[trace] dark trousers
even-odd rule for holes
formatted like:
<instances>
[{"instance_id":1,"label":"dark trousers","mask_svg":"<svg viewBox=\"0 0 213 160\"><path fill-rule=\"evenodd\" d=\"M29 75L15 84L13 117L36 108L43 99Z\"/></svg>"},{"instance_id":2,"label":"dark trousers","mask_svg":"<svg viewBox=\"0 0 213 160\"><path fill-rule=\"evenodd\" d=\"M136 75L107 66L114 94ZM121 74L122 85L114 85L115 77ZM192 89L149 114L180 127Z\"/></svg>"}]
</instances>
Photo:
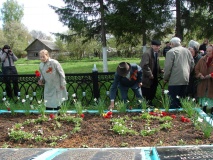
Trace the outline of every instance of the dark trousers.
<instances>
[{"instance_id":1,"label":"dark trousers","mask_svg":"<svg viewBox=\"0 0 213 160\"><path fill-rule=\"evenodd\" d=\"M129 87L119 86L120 91L122 100L123 101L126 103L128 98L128 93ZM137 88L134 87L132 88L131 88L135 94L135 95L137 98L138 99L142 99L143 96L142 95L141 88L139 87L135 87ZM141 109L141 104L139 104L138 107L139 108Z\"/></svg>"},{"instance_id":2,"label":"dark trousers","mask_svg":"<svg viewBox=\"0 0 213 160\"><path fill-rule=\"evenodd\" d=\"M141 88L142 90L143 97L148 101L150 105L154 105L152 103L152 101L154 98L157 90L158 82L156 81L153 83L154 84L149 87L151 88L147 88L143 87Z\"/></svg>"},{"instance_id":3,"label":"dark trousers","mask_svg":"<svg viewBox=\"0 0 213 160\"><path fill-rule=\"evenodd\" d=\"M17 96L18 96L19 89L18 84L18 77L14 76L15 77L11 76L7 76L10 75L18 75L17 71L15 67L16 66L13 66L9 67L4 67L3 66L2 71L4 78L3 80L6 86L5 89L8 97L12 98L13 96L13 91L14 89L14 95ZM13 85L13 89L12 89L11 85L11 81Z\"/></svg>"},{"instance_id":4,"label":"dark trousers","mask_svg":"<svg viewBox=\"0 0 213 160\"><path fill-rule=\"evenodd\" d=\"M169 94L169 95L171 99L170 109L174 109L182 107L181 106L180 100L176 97L179 96L179 98L185 98L186 96L187 85L175 85L173 86L168 86Z\"/></svg>"},{"instance_id":5,"label":"dark trousers","mask_svg":"<svg viewBox=\"0 0 213 160\"><path fill-rule=\"evenodd\" d=\"M125 102L126 102L128 97L128 93L129 87L119 86L120 91L122 100ZM142 99L142 95L141 88L139 87L137 88L131 88L135 94L135 95L138 99Z\"/></svg>"}]
</instances>

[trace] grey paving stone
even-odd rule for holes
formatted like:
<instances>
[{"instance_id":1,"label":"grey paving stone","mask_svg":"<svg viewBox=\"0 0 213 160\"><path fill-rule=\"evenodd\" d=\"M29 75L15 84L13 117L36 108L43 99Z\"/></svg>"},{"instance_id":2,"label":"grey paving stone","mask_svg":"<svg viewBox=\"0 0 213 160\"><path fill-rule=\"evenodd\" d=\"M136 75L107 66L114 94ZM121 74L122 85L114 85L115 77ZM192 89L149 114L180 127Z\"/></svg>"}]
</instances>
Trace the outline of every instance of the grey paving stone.
<instances>
[{"instance_id":1,"label":"grey paving stone","mask_svg":"<svg viewBox=\"0 0 213 160\"><path fill-rule=\"evenodd\" d=\"M26 149L0 149L0 160L31 160L32 158L37 156L47 151L49 149L30 149L24 148Z\"/></svg>"},{"instance_id":2,"label":"grey paving stone","mask_svg":"<svg viewBox=\"0 0 213 160\"><path fill-rule=\"evenodd\" d=\"M141 150L139 149L132 149L126 148L128 149L71 149L55 157L53 160L140 160L142 159L140 153Z\"/></svg>"},{"instance_id":3,"label":"grey paving stone","mask_svg":"<svg viewBox=\"0 0 213 160\"><path fill-rule=\"evenodd\" d=\"M89 160L100 150L98 149L71 149L67 151L62 153L62 154L59 155L52 159L55 160Z\"/></svg>"},{"instance_id":4,"label":"grey paving stone","mask_svg":"<svg viewBox=\"0 0 213 160\"><path fill-rule=\"evenodd\" d=\"M141 160L140 150L141 152L141 150L134 149L130 149L126 148L128 149L114 149L102 150L95 154L93 158L90 160Z\"/></svg>"},{"instance_id":5,"label":"grey paving stone","mask_svg":"<svg viewBox=\"0 0 213 160\"><path fill-rule=\"evenodd\" d=\"M161 160L193 160L213 160L213 146L192 146L187 147L181 146L183 147L166 147L156 148L158 153Z\"/></svg>"}]
</instances>

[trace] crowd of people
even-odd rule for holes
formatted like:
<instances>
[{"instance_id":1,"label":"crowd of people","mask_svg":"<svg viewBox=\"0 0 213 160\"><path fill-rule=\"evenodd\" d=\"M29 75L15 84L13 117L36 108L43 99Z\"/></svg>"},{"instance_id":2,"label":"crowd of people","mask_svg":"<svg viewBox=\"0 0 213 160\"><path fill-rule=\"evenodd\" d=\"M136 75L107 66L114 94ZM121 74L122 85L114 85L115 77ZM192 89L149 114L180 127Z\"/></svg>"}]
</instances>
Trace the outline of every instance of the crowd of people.
<instances>
[{"instance_id":1,"label":"crowd of people","mask_svg":"<svg viewBox=\"0 0 213 160\"><path fill-rule=\"evenodd\" d=\"M213 46L209 44L208 40L206 38L201 46L197 41L190 40L187 47L182 47L181 40L177 37L173 37L170 41L166 42L166 46L162 51L165 58L164 66L163 70L160 66L159 61L161 42L157 40L151 40L151 47L146 50L142 55L141 60L139 65L126 62L119 63L116 70L113 82L110 89L110 99L111 101L109 109L113 109L118 88L120 91L121 97L124 102L127 102L128 96L128 90L131 88L135 94L136 98L139 99L145 98L151 107L153 104L153 100L156 94L158 83L158 78L159 74L163 74L163 78L164 84L168 84L168 89L171 100L170 109L181 108L180 98L188 96L196 99L204 111L210 110L213 113ZM60 64L57 60L51 59L47 50L40 50L39 55L41 61L39 68L41 76L38 82L39 85L44 85L44 96L46 109L59 109L63 101L67 100L67 96L65 74ZM5 84L5 89L6 93L9 98L16 96L20 93L18 83L18 76L8 76L11 75L19 75L14 64L18 59L11 49L9 45L5 45L1 50L0 54L1 64L1 68L3 76L3 81ZM12 82L13 88L11 85Z\"/></svg>"},{"instance_id":2,"label":"crowd of people","mask_svg":"<svg viewBox=\"0 0 213 160\"><path fill-rule=\"evenodd\" d=\"M151 107L157 90L158 82L158 75L162 73L163 77L164 84L168 84L168 89L171 100L170 109L175 109L181 107L180 98L190 97L195 98L205 112L209 109L212 114L213 112L213 48L212 44L211 46L206 38L201 46L197 41L191 40L186 47L182 46L180 38L174 37L168 42L166 42L166 46L163 50L163 56L165 57L164 68L163 70L159 64L159 58L161 42L157 40L151 41L151 47L145 51L142 55L141 61L139 66L135 64L137 69L133 69L132 65L127 62L121 62L118 66L113 84L110 90L110 94L111 102L109 109L114 109L114 101L117 90L119 87L122 97L121 95L122 100L127 101L128 88L132 88L135 93L137 98L140 99L145 98ZM131 79L133 75L135 78ZM121 70L125 70L122 73Z\"/></svg>"}]
</instances>

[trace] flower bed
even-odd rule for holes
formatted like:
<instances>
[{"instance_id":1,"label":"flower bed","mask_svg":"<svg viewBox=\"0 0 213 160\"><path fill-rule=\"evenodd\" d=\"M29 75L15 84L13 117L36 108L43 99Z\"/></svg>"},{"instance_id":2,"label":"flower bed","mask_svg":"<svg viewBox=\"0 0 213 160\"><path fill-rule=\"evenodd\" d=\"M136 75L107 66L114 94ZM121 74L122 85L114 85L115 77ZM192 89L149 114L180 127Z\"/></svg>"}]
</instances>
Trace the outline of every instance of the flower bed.
<instances>
[{"instance_id":1,"label":"flower bed","mask_svg":"<svg viewBox=\"0 0 213 160\"><path fill-rule=\"evenodd\" d=\"M135 113L116 113L108 112L102 115L85 113L83 114L63 114L59 115L53 114L46 114L44 117L39 114L31 114L27 116L23 114L17 113L14 115L3 113L0 118L0 126L1 130L0 137L0 147L22 147L32 148L55 147L71 148L90 147L94 148L101 147L136 147L159 146L199 145L208 144L213 144L213 136L211 133L212 126L210 127L203 121L206 119L199 118L195 119L191 118L184 112L174 112L170 113L166 112L162 112L158 110L154 110L153 112L147 112L143 113L139 112ZM204 132L204 127L209 127L209 134Z\"/></svg>"}]
</instances>

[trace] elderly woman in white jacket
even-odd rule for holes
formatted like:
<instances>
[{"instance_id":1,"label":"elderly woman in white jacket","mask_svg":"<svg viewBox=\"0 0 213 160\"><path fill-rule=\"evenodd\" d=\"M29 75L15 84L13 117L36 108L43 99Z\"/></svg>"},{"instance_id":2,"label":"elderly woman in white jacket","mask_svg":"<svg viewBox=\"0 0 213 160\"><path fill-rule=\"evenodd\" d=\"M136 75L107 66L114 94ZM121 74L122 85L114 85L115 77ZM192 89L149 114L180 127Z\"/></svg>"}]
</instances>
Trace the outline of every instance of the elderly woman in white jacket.
<instances>
[{"instance_id":1,"label":"elderly woman in white jacket","mask_svg":"<svg viewBox=\"0 0 213 160\"><path fill-rule=\"evenodd\" d=\"M38 82L39 85L44 85L44 98L46 109L59 109L60 106L62 102L68 99L67 96L66 83L65 78L65 74L63 70L63 69L58 61L50 58L47 50L41 50L39 53L40 58L41 62L39 68L39 69L41 73L41 77L39 81Z\"/></svg>"}]
</instances>

